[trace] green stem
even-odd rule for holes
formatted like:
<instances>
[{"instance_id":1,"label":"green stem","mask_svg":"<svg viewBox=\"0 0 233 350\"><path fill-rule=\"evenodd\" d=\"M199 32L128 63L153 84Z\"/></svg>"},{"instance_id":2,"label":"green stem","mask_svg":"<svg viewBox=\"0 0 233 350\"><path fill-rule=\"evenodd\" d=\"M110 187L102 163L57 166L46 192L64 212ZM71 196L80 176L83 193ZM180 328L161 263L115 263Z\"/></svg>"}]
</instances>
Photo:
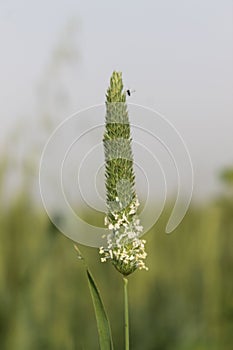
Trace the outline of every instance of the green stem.
<instances>
[{"instance_id":1,"label":"green stem","mask_svg":"<svg viewBox=\"0 0 233 350\"><path fill-rule=\"evenodd\" d=\"M124 308L125 326L125 350L129 350L129 318L128 301L128 279L125 277L123 277L124 285Z\"/></svg>"}]
</instances>

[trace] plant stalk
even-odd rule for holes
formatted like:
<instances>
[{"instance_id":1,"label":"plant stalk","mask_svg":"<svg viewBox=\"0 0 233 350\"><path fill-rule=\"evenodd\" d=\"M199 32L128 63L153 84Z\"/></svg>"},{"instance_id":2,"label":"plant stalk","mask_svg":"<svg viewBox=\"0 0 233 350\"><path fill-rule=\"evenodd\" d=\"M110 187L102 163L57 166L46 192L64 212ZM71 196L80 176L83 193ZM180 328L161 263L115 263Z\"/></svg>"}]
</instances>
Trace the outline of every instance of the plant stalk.
<instances>
[{"instance_id":1,"label":"plant stalk","mask_svg":"<svg viewBox=\"0 0 233 350\"><path fill-rule=\"evenodd\" d=\"M128 300L128 279L125 277L123 277L124 285L124 309L125 327L125 350L129 350L129 317Z\"/></svg>"}]
</instances>

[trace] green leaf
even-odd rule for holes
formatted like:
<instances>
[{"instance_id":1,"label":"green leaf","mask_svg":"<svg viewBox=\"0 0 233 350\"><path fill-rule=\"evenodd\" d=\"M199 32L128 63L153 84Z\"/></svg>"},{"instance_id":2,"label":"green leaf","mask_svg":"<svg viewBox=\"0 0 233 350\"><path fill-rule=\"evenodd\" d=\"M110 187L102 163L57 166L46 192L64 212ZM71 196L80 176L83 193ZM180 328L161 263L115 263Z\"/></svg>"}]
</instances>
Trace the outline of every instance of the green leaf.
<instances>
[{"instance_id":1,"label":"green leaf","mask_svg":"<svg viewBox=\"0 0 233 350\"><path fill-rule=\"evenodd\" d=\"M110 325L100 294L93 277L89 269L81 252L76 244L74 244L74 247L78 255L78 257L83 263L85 267L89 286L90 291L94 307L97 324L97 326L99 337L100 349L103 350L113 350L113 344Z\"/></svg>"},{"instance_id":2,"label":"green leaf","mask_svg":"<svg viewBox=\"0 0 233 350\"><path fill-rule=\"evenodd\" d=\"M98 330L100 347L101 350L113 350L113 345L111 331L109 321L101 298L100 293L93 278L93 277L87 267L86 266L86 271L91 295L94 307Z\"/></svg>"}]
</instances>

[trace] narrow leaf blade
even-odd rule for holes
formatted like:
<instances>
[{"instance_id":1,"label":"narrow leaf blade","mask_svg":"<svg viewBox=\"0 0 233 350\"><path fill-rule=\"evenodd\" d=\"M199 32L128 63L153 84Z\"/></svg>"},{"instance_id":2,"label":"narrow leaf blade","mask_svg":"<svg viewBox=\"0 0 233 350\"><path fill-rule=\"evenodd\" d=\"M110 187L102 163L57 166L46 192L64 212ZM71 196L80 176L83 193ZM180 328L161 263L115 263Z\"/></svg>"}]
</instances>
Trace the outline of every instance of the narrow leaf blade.
<instances>
[{"instance_id":1,"label":"narrow leaf blade","mask_svg":"<svg viewBox=\"0 0 233 350\"><path fill-rule=\"evenodd\" d=\"M88 269L86 269L89 287L94 307L98 330L100 347L101 350L113 350L113 344L112 339L111 330L109 322L100 294L93 277Z\"/></svg>"}]
</instances>

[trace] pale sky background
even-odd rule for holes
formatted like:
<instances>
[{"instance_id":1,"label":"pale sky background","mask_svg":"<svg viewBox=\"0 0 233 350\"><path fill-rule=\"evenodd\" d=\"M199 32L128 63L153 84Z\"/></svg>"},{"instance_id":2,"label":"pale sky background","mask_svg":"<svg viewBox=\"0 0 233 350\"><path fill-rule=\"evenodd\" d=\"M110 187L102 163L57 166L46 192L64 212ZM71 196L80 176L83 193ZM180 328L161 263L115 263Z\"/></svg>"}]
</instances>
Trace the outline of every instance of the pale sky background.
<instances>
[{"instance_id":1,"label":"pale sky background","mask_svg":"<svg viewBox=\"0 0 233 350\"><path fill-rule=\"evenodd\" d=\"M130 101L155 109L164 115L178 130L187 144L193 162L195 179L194 195L202 197L217 192L217 177L220 169L233 163L233 0L203 0L117 1L101 0L97 1L59 0L42 1L24 0L19 1L0 0L0 41L1 45L0 66L1 115L0 146L8 136L9 132L25 118L36 123L40 111L46 110L43 98L39 99L39 93L44 86L48 87L52 79L47 83L47 74L53 77L50 66L54 51L67 37L66 29L70 22L76 23L75 34L71 41L77 46L77 64L73 61L63 75L64 86L68 86L71 98L57 118L57 123L82 108L104 102L104 95L111 73L115 69L122 71L126 85L137 90ZM30 134L30 122L27 127Z\"/></svg>"}]
</instances>

